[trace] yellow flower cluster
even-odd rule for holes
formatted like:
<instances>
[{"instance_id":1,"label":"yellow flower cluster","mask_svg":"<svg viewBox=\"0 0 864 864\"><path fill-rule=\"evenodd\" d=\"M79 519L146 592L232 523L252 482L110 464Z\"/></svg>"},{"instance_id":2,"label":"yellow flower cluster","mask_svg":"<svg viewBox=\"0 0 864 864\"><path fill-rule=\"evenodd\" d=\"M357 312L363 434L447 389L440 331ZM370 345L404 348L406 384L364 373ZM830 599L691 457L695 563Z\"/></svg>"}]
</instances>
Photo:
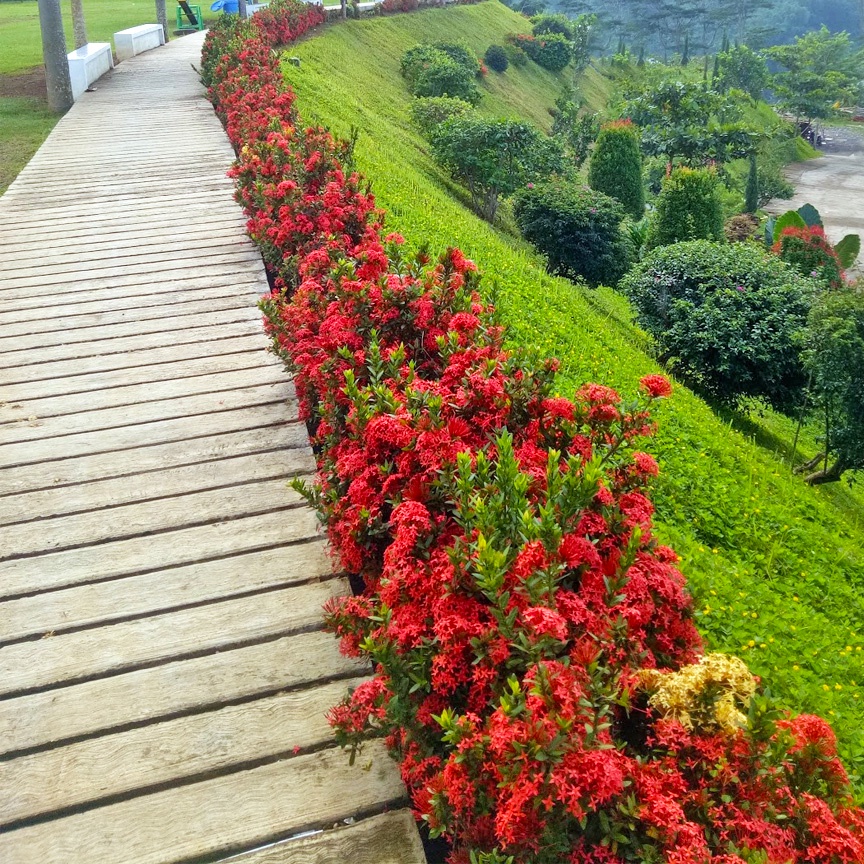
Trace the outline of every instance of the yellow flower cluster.
<instances>
[{"instance_id":1,"label":"yellow flower cluster","mask_svg":"<svg viewBox=\"0 0 864 864\"><path fill-rule=\"evenodd\" d=\"M658 670L647 669L640 672L640 685L651 694L649 704L663 716L676 719L687 729L708 732L722 731L730 735L747 724L746 712L755 689L755 680L744 662L738 657L717 653L704 655L699 663L684 667L677 672L662 672Z\"/></svg>"}]
</instances>

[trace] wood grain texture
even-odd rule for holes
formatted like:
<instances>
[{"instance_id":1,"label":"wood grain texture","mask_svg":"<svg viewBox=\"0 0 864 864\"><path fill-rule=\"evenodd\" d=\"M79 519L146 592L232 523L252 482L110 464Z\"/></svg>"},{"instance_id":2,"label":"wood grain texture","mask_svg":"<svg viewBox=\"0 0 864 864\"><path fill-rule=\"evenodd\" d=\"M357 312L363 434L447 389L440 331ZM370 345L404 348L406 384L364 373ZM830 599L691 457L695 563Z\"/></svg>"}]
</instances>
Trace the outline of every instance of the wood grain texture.
<instances>
[{"instance_id":1,"label":"wood grain texture","mask_svg":"<svg viewBox=\"0 0 864 864\"><path fill-rule=\"evenodd\" d=\"M348 754L336 748L288 759L250 770L164 791L0 835L0 858L19 864L65 864L86 854L86 860L122 864L167 864L230 849L252 846L274 836L342 820L375 806L400 799L404 792L381 742L370 743L354 766L348 765Z\"/></svg>"},{"instance_id":2,"label":"wood grain texture","mask_svg":"<svg viewBox=\"0 0 864 864\"><path fill-rule=\"evenodd\" d=\"M364 819L349 825L341 825L314 835L273 844L261 849L223 860L232 864L336 864L343 861L352 864L427 864L414 819L409 809L401 809Z\"/></svg>"}]
</instances>

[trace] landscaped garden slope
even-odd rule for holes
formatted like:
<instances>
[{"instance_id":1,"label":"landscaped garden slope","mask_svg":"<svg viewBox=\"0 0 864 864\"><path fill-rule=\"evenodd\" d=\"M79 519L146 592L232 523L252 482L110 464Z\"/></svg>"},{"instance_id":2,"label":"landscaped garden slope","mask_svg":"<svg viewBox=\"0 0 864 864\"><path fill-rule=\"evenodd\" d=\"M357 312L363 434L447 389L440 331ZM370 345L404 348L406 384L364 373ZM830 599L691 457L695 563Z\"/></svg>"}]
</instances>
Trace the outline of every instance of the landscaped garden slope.
<instances>
[{"instance_id":1,"label":"landscaped garden slope","mask_svg":"<svg viewBox=\"0 0 864 864\"><path fill-rule=\"evenodd\" d=\"M675 548L698 607L697 622L710 647L740 654L785 705L826 715L837 729L842 754L853 774L864 772L864 700L858 685L864 683L864 543L859 519L835 505L832 490L806 488L775 456L736 432L681 385L670 399L654 411L660 431L650 446L662 469L653 494L659 536ZM341 24L287 50L301 59L300 67L284 64L285 75L297 92L297 105L305 121L319 121L345 137L358 128L355 165L371 179L378 204L387 211L387 228L404 233L412 244L427 240L436 252L458 244L485 275L480 289L496 304L513 344L529 345L562 361L558 385L565 396L589 379L634 394L641 376L658 370L645 351L645 337L630 325L626 303L607 289L591 292L546 275L541 262L523 243L476 218L464 204L465 199L436 166L409 118L410 96L398 71L402 52L419 41L466 39L479 55L513 31L529 31L529 23L496 1L478 5ZM561 90L560 80L536 67L511 68L500 77L490 71L483 84L482 113L520 115L548 127L548 110Z\"/></svg>"}]
</instances>

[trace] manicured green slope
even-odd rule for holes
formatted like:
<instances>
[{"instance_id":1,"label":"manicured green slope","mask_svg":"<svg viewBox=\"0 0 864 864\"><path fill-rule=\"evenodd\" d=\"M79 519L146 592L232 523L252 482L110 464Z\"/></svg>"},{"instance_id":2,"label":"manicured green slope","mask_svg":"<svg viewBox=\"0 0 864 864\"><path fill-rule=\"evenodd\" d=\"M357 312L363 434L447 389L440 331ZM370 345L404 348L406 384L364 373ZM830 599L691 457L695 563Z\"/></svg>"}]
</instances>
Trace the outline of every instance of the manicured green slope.
<instances>
[{"instance_id":1,"label":"manicured green slope","mask_svg":"<svg viewBox=\"0 0 864 864\"><path fill-rule=\"evenodd\" d=\"M832 491L806 488L771 454L735 431L681 385L657 415L661 430L651 446L664 471L655 491L659 535L676 548L698 605L698 623L709 646L741 654L786 705L827 715L837 729L844 757L857 773L864 773L864 710L858 685L864 683L864 535L855 518L834 505ZM342 135L357 126L356 165L371 179L380 204L388 211L388 226L405 234L411 245L427 240L435 249L457 244L482 267L487 292L495 299L514 344L532 346L561 360L561 390L568 393L586 380L601 381L632 394L641 375L658 370L644 350L646 337L630 325L628 304L610 290L591 292L546 275L538 257L519 241L479 220L464 205L465 196L434 166L427 145L411 125L408 112L411 99L399 74L399 60L405 48L424 40L465 38L479 54L510 32L528 29L527 22L495 0L478 5L339 24L289 50L303 64L284 68L298 95L298 105L305 121L320 121ZM548 127L548 111L564 82L536 68L511 69L501 76L488 73L481 110L492 115L521 115Z\"/></svg>"}]
</instances>

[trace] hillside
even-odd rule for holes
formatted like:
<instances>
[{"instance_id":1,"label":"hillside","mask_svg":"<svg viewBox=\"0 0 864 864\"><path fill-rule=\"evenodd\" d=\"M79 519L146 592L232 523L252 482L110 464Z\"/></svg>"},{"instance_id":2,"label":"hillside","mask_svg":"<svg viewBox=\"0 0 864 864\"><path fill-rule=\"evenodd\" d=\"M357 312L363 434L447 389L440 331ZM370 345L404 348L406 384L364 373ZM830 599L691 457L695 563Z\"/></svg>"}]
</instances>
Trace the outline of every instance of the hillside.
<instances>
[{"instance_id":1,"label":"hillside","mask_svg":"<svg viewBox=\"0 0 864 864\"><path fill-rule=\"evenodd\" d=\"M843 756L858 781L864 770L864 718L859 682L864 684L864 527L843 490L805 487L773 453L755 442L771 435L754 420L748 436L740 433L680 384L674 395L657 413L659 432L649 448L660 461L662 474L654 492L659 535L676 549L698 607L697 623L709 647L740 654L785 705L826 715L837 729ZM627 303L611 290L588 291L546 274L538 257L522 242L477 218L465 205L466 196L437 168L409 117L410 96L398 71L402 51L421 41L466 39L479 55L513 31L529 31L528 22L495 0L478 5L342 23L288 50L302 65L284 64L285 75L297 91L299 109L306 122L319 122L346 136L357 127L356 166L370 178L379 204L388 211L387 225L416 245L426 239L434 250L458 244L481 268L487 293L496 302L514 345L529 346L561 360L560 387L567 394L588 379L634 393L640 376L659 370L645 350L647 338L630 324ZM568 82L530 65L486 77L480 110L491 116L519 116L549 128L549 109ZM590 87L603 88L603 80L592 72Z\"/></svg>"}]
</instances>

